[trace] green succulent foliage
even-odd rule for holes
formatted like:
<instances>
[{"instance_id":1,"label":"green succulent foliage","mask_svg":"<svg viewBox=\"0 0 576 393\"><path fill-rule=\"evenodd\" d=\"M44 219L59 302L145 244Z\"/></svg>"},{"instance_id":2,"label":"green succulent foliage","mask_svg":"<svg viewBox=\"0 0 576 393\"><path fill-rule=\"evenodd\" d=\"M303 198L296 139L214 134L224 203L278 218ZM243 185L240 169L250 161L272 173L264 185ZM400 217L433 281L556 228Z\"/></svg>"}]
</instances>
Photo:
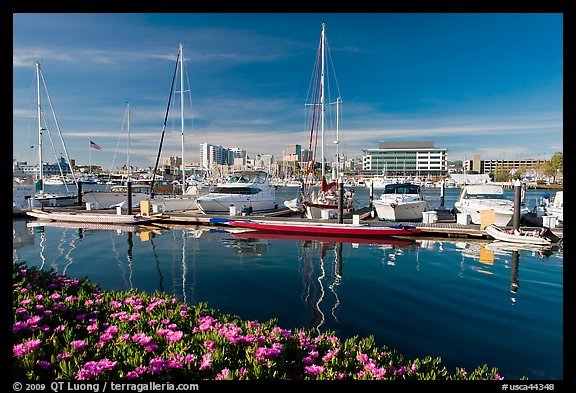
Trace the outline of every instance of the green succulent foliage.
<instances>
[{"instance_id":1,"label":"green succulent foliage","mask_svg":"<svg viewBox=\"0 0 576 393\"><path fill-rule=\"evenodd\" d=\"M470 371L458 368L452 373L443 366L440 358L427 357L408 360L395 350L377 346L373 336L349 338L341 342L332 331L319 334L311 329L286 330L278 327L275 319L263 322L243 321L240 317L209 308L205 302L192 306L179 303L166 293L156 292L150 295L137 290L119 291L104 291L86 278L79 280L56 274L53 270L43 271L20 262L13 265L13 374L16 379L72 380L76 379L111 380L166 381L181 378L192 380L370 380L485 380L502 379L497 370L484 365Z\"/></svg>"}]
</instances>

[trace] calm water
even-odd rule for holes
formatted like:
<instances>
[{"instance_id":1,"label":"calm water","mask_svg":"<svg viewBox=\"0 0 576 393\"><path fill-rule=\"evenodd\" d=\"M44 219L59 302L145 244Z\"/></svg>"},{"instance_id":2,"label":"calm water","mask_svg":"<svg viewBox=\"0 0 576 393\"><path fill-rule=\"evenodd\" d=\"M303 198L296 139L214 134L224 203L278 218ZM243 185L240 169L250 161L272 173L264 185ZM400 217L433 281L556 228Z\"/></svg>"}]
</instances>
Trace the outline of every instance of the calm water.
<instances>
[{"instance_id":1,"label":"calm water","mask_svg":"<svg viewBox=\"0 0 576 393\"><path fill-rule=\"evenodd\" d=\"M439 356L449 369L459 366L471 369L484 364L496 367L507 380L526 376L533 379L563 379L563 248L556 248L543 253L526 249L516 250L496 249L487 241L449 241L445 239L419 239L378 244L323 242L249 237L207 228L175 226L165 230L140 230L136 232L71 228L53 226L31 227L35 220L13 220L13 259L78 278L86 276L104 289L115 290L137 289L151 293L157 290L166 292L189 304L203 302L224 312L259 321L275 318L284 329L302 327L334 331L340 338L374 336L378 345L387 345L409 357ZM439 189L425 189L430 208L438 207L440 200ZM445 208L452 208L458 189L446 189ZM368 200L368 190L356 189L356 195L362 207ZM294 198L296 189L279 189L279 198ZM529 191L526 196L529 203L542 191Z\"/></svg>"}]
</instances>

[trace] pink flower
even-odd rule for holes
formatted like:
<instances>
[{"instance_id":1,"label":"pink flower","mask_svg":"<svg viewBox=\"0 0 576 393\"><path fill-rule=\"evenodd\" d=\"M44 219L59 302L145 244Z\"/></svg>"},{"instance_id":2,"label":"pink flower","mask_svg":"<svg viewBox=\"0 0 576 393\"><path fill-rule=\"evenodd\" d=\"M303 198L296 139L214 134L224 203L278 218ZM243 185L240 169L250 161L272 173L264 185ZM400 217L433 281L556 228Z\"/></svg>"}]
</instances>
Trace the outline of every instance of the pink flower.
<instances>
[{"instance_id":1,"label":"pink flower","mask_svg":"<svg viewBox=\"0 0 576 393\"><path fill-rule=\"evenodd\" d=\"M360 354L357 356L357 360L361 363L365 363L367 362L369 358L368 359L368 355L364 354Z\"/></svg>"},{"instance_id":2,"label":"pink flower","mask_svg":"<svg viewBox=\"0 0 576 393\"><path fill-rule=\"evenodd\" d=\"M211 351L215 351L214 345L215 345L214 341L213 340L209 340L204 342L204 346Z\"/></svg>"},{"instance_id":3,"label":"pink flower","mask_svg":"<svg viewBox=\"0 0 576 393\"><path fill-rule=\"evenodd\" d=\"M202 370L210 367L212 363L211 356L211 355L209 352L208 354L204 354L202 357L202 359L199 363L199 369Z\"/></svg>"},{"instance_id":4,"label":"pink flower","mask_svg":"<svg viewBox=\"0 0 576 393\"><path fill-rule=\"evenodd\" d=\"M33 339L19 344L18 344L13 347L13 356L16 357L25 355L40 347L41 341L37 339Z\"/></svg>"},{"instance_id":5,"label":"pink flower","mask_svg":"<svg viewBox=\"0 0 576 393\"><path fill-rule=\"evenodd\" d=\"M74 348L80 350L86 347L87 343L83 340L75 340L77 341L72 341L71 343Z\"/></svg>"},{"instance_id":6,"label":"pink flower","mask_svg":"<svg viewBox=\"0 0 576 393\"><path fill-rule=\"evenodd\" d=\"M182 331L178 331L174 332L170 331L171 332L167 334L166 339L171 342L177 342L181 340L183 336L183 332Z\"/></svg>"},{"instance_id":7,"label":"pink flower","mask_svg":"<svg viewBox=\"0 0 576 393\"><path fill-rule=\"evenodd\" d=\"M228 379L230 375L230 370L227 368L225 368L221 370L221 371L216 377L217 380L221 380Z\"/></svg>"},{"instance_id":8,"label":"pink flower","mask_svg":"<svg viewBox=\"0 0 576 393\"><path fill-rule=\"evenodd\" d=\"M315 375L319 375L323 373L325 370L323 366L312 365L310 366L305 366L304 369L307 374Z\"/></svg>"}]
</instances>

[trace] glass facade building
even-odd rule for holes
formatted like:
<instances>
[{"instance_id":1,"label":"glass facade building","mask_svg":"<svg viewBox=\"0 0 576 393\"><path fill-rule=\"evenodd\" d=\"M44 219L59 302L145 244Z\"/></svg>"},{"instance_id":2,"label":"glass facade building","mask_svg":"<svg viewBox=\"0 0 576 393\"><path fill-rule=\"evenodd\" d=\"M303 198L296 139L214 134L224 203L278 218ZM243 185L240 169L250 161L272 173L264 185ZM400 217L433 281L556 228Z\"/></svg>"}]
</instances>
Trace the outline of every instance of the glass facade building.
<instances>
[{"instance_id":1,"label":"glass facade building","mask_svg":"<svg viewBox=\"0 0 576 393\"><path fill-rule=\"evenodd\" d=\"M422 176L429 177L444 176L447 172L447 149L443 148L435 148L433 141L421 141L419 142L379 142L379 149L364 149L362 171L364 175L403 176Z\"/></svg>"}]
</instances>

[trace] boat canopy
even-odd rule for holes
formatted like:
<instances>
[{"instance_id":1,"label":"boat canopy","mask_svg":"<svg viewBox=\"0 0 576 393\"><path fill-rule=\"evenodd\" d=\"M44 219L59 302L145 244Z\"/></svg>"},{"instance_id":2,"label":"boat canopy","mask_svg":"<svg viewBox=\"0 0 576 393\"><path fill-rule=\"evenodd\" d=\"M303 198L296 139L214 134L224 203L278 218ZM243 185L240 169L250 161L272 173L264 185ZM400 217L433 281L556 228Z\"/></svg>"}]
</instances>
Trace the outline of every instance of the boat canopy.
<instances>
[{"instance_id":1,"label":"boat canopy","mask_svg":"<svg viewBox=\"0 0 576 393\"><path fill-rule=\"evenodd\" d=\"M415 184L407 183L394 183L392 184L387 184L384 189L383 194L420 194L420 186Z\"/></svg>"}]
</instances>

